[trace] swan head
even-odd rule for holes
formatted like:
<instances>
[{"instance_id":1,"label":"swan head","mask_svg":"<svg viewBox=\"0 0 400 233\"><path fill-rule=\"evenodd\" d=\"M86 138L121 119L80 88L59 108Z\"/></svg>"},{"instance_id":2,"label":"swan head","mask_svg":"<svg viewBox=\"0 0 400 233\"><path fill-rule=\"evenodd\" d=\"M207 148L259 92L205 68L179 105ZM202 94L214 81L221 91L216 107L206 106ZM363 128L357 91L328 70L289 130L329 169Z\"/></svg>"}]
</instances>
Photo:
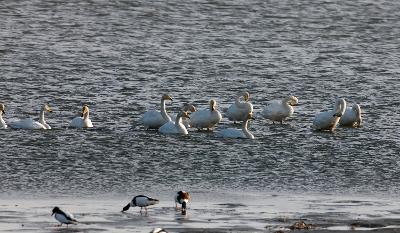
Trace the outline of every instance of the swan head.
<instances>
[{"instance_id":1,"label":"swan head","mask_svg":"<svg viewBox=\"0 0 400 233\"><path fill-rule=\"evenodd\" d=\"M250 95L248 92L244 92L243 95L244 101L247 101L245 102L249 101Z\"/></svg>"},{"instance_id":2,"label":"swan head","mask_svg":"<svg viewBox=\"0 0 400 233\"><path fill-rule=\"evenodd\" d=\"M255 119L252 112L251 112L247 115L247 119L250 120L255 120Z\"/></svg>"},{"instance_id":3,"label":"swan head","mask_svg":"<svg viewBox=\"0 0 400 233\"><path fill-rule=\"evenodd\" d=\"M46 105L45 103L42 109L44 111L50 112L51 114L52 110L49 105L49 104L46 103Z\"/></svg>"},{"instance_id":4,"label":"swan head","mask_svg":"<svg viewBox=\"0 0 400 233\"><path fill-rule=\"evenodd\" d=\"M1 103L0 104L0 112L4 114L5 114L5 105Z\"/></svg>"},{"instance_id":5,"label":"swan head","mask_svg":"<svg viewBox=\"0 0 400 233\"><path fill-rule=\"evenodd\" d=\"M338 98L336 101L335 108L335 112L333 116L336 117L341 117L344 113L346 109L346 102L344 98Z\"/></svg>"},{"instance_id":6,"label":"swan head","mask_svg":"<svg viewBox=\"0 0 400 233\"><path fill-rule=\"evenodd\" d=\"M172 98L167 94L165 94L162 96L162 100L171 100L172 102Z\"/></svg>"},{"instance_id":7,"label":"swan head","mask_svg":"<svg viewBox=\"0 0 400 233\"><path fill-rule=\"evenodd\" d=\"M184 104L183 109L183 111L187 112L188 111L192 112L196 112L197 110L195 106L191 104Z\"/></svg>"},{"instance_id":8,"label":"swan head","mask_svg":"<svg viewBox=\"0 0 400 233\"><path fill-rule=\"evenodd\" d=\"M178 113L177 118L180 118L178 117L182 118L186 118L190 119L189 113L185 111L181 111L183 112Z\"/></svg>"},{"instance_id":9,"label":"swan head","mask_svg":"<svg viewBox=\"0 0 400 233\"><path fill-rule=\"evenodd\" d=\"M288 99L288 101L289 105L294 106L298 105L298 98L294 96L290 96Z\"/></svg>"},{"instance_id":10,"label":"swan head","mask_svg":"<svg viewBox=\"0 0 400 233\"><path fill-rule=\"evenodd\" d=\"M213 99L211 99L210 102L209 101L211 111L215 111L216 109L217 104L215 100Z\"/></svg>"},{"instance_id":11,"label":"swan head","mask_svg":"<svg viewBox=\"0 0 400 233\"><path fill-rule=\"evenodd\" d=\"M89 108L87 104L84 104L82 109L81 116L82 118L85 114L89 113Z\"/></svg>"}]
</instances>

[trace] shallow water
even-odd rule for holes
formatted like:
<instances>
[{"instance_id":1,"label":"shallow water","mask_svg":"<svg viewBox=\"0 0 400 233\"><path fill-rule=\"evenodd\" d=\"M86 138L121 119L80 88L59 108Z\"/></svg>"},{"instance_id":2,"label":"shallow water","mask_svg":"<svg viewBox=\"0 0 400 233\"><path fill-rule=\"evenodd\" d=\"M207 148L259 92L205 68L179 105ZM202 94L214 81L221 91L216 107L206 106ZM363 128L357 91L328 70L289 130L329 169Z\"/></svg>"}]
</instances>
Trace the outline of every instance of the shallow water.
<instances>
[{"instance_id":1,"label":"shallow water","mask_svg":"<svg viewBox=\"0 0 400 233\"><path fill-rule=\"evenodd\" d=\"M365 195L398 194L400 190L398 127L400 123L397 106L400 85L398 79L400 24L400 3L396 1L276 1L112 1L0 1L0 84L2 88L0 101L6 104L6 122L29 116L37 117L42 103L49 102L55 112L45 115L53 131L1 130L0 195L6 197L17 195L42 198L57 197L86 197L106 194L131 195L143 193L162 193L183 189L196 192L211 190L218 192L244 192L248 191L310 193L354 193ZM169 137L145 130L136 122L147 108L158 108L161 94L169 93L175 101L166 104L169 112L177 112L184 102L191 102L200 108L205 108L210 98L216 99L220 110L227 108L238 93L246 90L250 92L257 119L249 125L257 140L222 140L209 133L190 132L187 137ZM312 117L320 111L332 108L335 97L345 97L349 104L359 103L363 109L364 125L360 129L339 128L334 134L311 131ZM300 104L291 119L283 125L275 125L258 115L268 100L285 97L290 94L297 95ZM89 104L95 130L73 130L67 128L69 121L78 114L83 103ZM233 127L225 118L218 128Z\"/></svg>"}]
</instances>

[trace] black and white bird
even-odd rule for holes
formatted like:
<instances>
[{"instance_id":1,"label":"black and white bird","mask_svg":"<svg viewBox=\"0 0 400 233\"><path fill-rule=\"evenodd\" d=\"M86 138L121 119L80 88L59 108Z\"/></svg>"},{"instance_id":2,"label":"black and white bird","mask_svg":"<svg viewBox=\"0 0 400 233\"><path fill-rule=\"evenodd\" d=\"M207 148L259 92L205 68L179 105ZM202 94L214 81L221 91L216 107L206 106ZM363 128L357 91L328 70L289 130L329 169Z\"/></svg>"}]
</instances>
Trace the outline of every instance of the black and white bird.
<instances>
[{"instance_id":1,"label":"black and white bird","mask_svg":"<svg viewBox=\"0 0 400 233\"><path fill-rule=\"evenodd\" d=\"M165 229L161 228L155 228L149 233L168 233Z\"/></svg>"},{"instance_id":2,"label":"black and white bird","mask_svg":"<svg viewBox=\"0 0 400 233\"><path fill-rule=\"evenodd\" d=\"M68 228L68 224L75 224L78 222L71 213L62 210L58 207L54 207L52 211L52 215L54 215L56 220L57 220L61 223L60 226L62 226L62 224L66 224Z\"/></svg>"},{"instance_id":3,"label":"black and white bird","mask_svg":"<svg viewBox=\"0 0 400 233\"><path fill-rule=\"evenodd\" d=\"M189 193L184 191L178 191L176 195L175 194L175 199L176 209L178 209L178 204L181 204L181 207L182 215L184 215L186 214L187 204L191 198Z\"/></svg>"},{"instance_id":4,"label":"black and white bird","mask_svg":"<svg viewBox=\"0 0 400 233\"><path fill-rule=\"evenodd\" d=\"M124 207L123 208L122 212L127 211L130 207L134 207L136 206L141 207L140 213L142 211L143 206L145 209L145 213L147 213L147 206L153 205L158 203L159 201L159 200L149 197L145 195L137 195L139 196L135 196L130 203L129 203Z\"/></svg>"}]
</instances>

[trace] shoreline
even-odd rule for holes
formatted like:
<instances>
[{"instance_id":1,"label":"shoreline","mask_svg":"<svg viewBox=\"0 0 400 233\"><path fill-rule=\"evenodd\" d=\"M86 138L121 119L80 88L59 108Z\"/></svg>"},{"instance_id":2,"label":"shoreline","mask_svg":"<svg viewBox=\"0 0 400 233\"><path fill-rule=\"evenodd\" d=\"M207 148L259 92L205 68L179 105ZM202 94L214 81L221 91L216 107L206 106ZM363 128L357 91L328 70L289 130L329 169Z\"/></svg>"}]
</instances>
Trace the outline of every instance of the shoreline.
<instances>
[{"instance_id":1,"label":"shoreline","mask_svg":"<svg viewBox=\"0 0 400 233\"><path fill-rule=\"evenodd\" d=\"M400 207L396 200L373 197L349 197L330 195L281 195L266 193L217 193L193 192L193 201L189 204L188 213L185 217L175 210L173 201L169 195L159 196L160 203L149 207L148 215L141 215L137 207L125 213L120 212L123 206L129 201L129 197L99 198L55 198L51 197L37 198L23 198L19 197L0 199L0 231L11 232L19 231L30 232L55 232L64 231L64 227L57 227L58 222L51 216L51 210L54 206L58 206L73 213L80 223L69 227L67 231L88 232L149 232L158 226L172 232L296 232L289 228L295 223L302 220L307 224L314 225L307 231L332 233L341 232L400 232Z\"/></svg>"}]
</instances>

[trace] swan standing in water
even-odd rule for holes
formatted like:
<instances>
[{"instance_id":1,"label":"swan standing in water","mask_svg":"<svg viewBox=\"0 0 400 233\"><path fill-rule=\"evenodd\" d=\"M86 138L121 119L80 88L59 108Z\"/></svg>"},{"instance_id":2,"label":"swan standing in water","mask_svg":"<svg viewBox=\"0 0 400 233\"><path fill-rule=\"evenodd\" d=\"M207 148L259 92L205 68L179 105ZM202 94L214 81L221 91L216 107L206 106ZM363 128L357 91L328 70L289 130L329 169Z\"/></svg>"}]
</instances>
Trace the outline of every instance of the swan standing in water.
<instances>
[{"instance_id":1,"label":"swan standing in water","mask_svg":"<svg viewBox=\"0 0 400 233\"><path fill-rule=\"evenodd\" d=\"M327 130L334 131L341 117L344 113L346 108L346 101L342 98L338 98L340 99L337 99L333 110L328 111L317 114L314 119L313 124L314 129L319 130Z\"/></svg>"},{"instance_id":2,"label":"swan standing in water","mask_svg":"<svg viewBox=\"0 0 400 233\"><path fill-rule=\"evenodd\" d=\"M261 113L264 118L272 120L273 122L278 121L282 124L285 119L293 115L294 111L293 105L294 106L298 104L298 99L294 96L290 96L280 100L273 100L268 103L268 104Z\"/></svg>"},{"instance_id":3,"label":"swan standing in water","mask_svg":"<svg viewBox=\"0 0 400 233\"><path fill-rule=\"evenodd\" d=\"M361 107L357 104L355 104L351 107L353 108L346 108L344 115L340 118L339 123L340 125L345 126L356 127L360 127L362 122L361 111Z\"/></svg>"},{"instance_id":4,"label":"swan standing in water","mask_svg":"<svg viewBox=\"0 0 400 233\"><path fill-rule=\"evenodd\" d=\"M3 116L4 113L5 115L5 108L4 104L0 103L0 129L6 129L7 127L7 125L5 121L4 121L2 116Z\"/></svg>"},{"instance_id":5,"label":"swan standing in water","mask_svg":"<svg viewBox=\"0 0 400 233\"><path fill-rule=\"evenodd\" d=\"M253 112L253 105L249 102L249 97L250 97L248 92L244 92L243 95L240 95L236 97L235 102L234 104L233 104L227 109L226 114L227 118L235 123L237 122L235 121L245 121L247 117L248 114ZM244 102L240 102L240 97L241 97L243 96Z\"/></svg>"},{"instance_id":6,"label":"swan standing in water","mask_svg":"<svg viewBox=\"0 0 400 233\"><path fill-rule=\"evenodd\" d=\"M51 128L46 122L44 117L44 113L47 112L52 112L52 110L49 106L48 104L44 104L42 108L40 113L40 117L39 122L35 121L31 118L27 118L19 121L9 123L11 128L20 129L51 129Z\"/></svg>"},{"instance_id":7,"label":"swan standing in water","mask_svg":"<svg viewBox=\"0 0 400 233\"><path fill-rule=\"evenodd\" d=\"M92 128L93 126L91 121L89 118L89 108L87 104L84 104L82 110L81 115L80 117L76 117L71 121L70 126L70 127L77 128Z\"/></svg>"},{"instance_id":8,"label":"swan standing in water","mask_svg":"<svg viewBox=\"0 0 400 233\"><path fill-rule=\"evenodd\" d=\"M190 118L187 112L181 112L177 114L175 121L176 122L172 125L168 122L159 128L159 132L163 134L178 134L187 135L188 133L188 132L185 126L182 122L182 118Z\"/></svg>"},{"instance_id":9,"label":"swan standing in water","mask_svg":"<svg viewBox=\"0 0 400 233\"><path fill-rule=\"evenodd\" d=\"M217 104L215 100L211 99L209 103L210 109L206 109L198 111L190 115L190 125L192 128L196 128L199 130L206 128L209 130L211 129L222 120L222 116L220 112L216 109Z\"/></svg>"},{"instance_id":10,"label":"swan standing in water","mask_svg":"<svg viewBox=\"0 0 400 233\"><path fill-rule=\"evenodd\" d=\"M172 102L172 98L168 95L164 94L161 99L161 112L154 110L150 110L144 113L144 114L140 120L144 126L146 130L151 129L158 129L167 122L171 120L171 119L167 113L165 107L165 100L171 100Z\"/></svg>"},{"instance_id":11,"label":"swan standing in water","mask_svg":"<svg viewBox=\"0 0 400 233\"><path fill-rule=\"evenodd\" d=\"M231 128L220 130L222 131L217 132L217 136L219 137L228 138L235 138L254 139L254 135L248 130L248 123L250 119L254 120L252 113L249 113L246 118L246 120L244 120L242 125L242 129L235 129Z\"/></svg>"}]
</instances>

